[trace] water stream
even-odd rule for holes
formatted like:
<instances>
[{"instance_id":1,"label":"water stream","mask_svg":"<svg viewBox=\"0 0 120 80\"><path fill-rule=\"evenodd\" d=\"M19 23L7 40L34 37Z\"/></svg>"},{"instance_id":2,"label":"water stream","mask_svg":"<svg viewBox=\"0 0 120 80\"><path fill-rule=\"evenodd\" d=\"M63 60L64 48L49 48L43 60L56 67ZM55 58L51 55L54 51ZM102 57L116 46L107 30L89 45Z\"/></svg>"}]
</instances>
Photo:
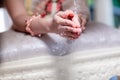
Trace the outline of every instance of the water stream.
<instances>
[{"instance_id":1,"label":"water stream","mask_svg":"<svg viewBox=\"0 0 120 80\"><path fill-rule=\"evenodd\" d=\"M74 0L74 10L73 10L75 14L77 14L77 10L78 8L77 4L77 0ZM73 40L67 39L67 43L70 44L75 40ZM78 17L78 19L79 19L79 18Z\"/></svg>"},{"instance_id":2,"label":"water stream","mask_svg":"<svg viewBox=\"0 0 120 80\"><path fill-rule=\"evenodd\" d=\"M56 44L57 45L52 48L52 53L55 53L53 54L61 56L65 55L70 54L72 49L74 48L72 46L75 40L69 39L65 39L65 42L64 40ZM74 6L73 4L74 9L75 10L73 10L76 15L78 11L76 11L80 8L78 8L78 4L77 0L74 0Z\"/></svg>"}]
</instances>

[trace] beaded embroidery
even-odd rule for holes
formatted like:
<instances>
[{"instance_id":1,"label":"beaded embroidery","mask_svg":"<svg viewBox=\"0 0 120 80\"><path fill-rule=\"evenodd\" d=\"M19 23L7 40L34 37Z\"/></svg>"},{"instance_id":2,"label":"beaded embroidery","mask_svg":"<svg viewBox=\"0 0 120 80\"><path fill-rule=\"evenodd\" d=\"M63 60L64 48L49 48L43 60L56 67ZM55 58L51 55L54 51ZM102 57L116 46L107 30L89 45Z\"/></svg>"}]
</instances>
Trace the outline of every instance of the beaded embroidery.
<instances>
[{"instance_id":1,"label":"beaded embroidery","mask_svg":"<svg viewBox=\"0 0 120 80\"><path fill-rule=\"evenodd\" d=\"M29 14L31 15L35 14L33 15L42 15L40 16L45 17L47 15L52 15L56 13L57 12L62 10L62 2L65 0L25 0L26 2L25 1L26 8Z\"/></svg>"}]
</instances>

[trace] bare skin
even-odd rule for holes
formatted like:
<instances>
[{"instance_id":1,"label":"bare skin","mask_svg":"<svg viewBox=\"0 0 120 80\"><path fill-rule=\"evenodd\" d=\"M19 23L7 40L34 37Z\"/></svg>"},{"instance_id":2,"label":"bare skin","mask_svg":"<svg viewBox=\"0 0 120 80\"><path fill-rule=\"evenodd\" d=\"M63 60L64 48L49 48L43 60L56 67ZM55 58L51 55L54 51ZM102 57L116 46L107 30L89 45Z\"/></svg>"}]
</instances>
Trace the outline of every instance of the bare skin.
<instances>
[{"instance_id":1,"label":"bare skin","mask_svg":"<svg viewBox=\"0 0 120 80\"><path fill-rule=\"evenodd\" d=\"M88 8L86 4L86 1L84 0L78 0L80 5L81 5L81 8L79 12L78 10L78 14L75 14L71 8L73 7L73 4L66 6L66 2L67 3L70 1L74 1L72 0L67 0L63 3L63 7L64 11L61 11L57 13L52 17L50 19L40 18L39 16L35 18L34 19L31 24L31 28L36 34L41 33L45 33L43 34L49 33L53 33L60 34L64 32L64 35L62 35L63 37L76 39L77 38L79 37L82 32L85 28L86 22L87 24L88 15L89 13ZM26 26L26 25L25 21L31 17L31 16L28 15L24 5L24 0L5 0L5 4L8 11L12 19L15 26L14 25L14 29L15 29L22 32L26 32L25 28ZM66 17L70 14L72 14L75 16L71 19L73 20L70 20ZM78 19L79 16L80 22ZM80 23L81 21L81 25Z\"/></svg>"}]
</instances>

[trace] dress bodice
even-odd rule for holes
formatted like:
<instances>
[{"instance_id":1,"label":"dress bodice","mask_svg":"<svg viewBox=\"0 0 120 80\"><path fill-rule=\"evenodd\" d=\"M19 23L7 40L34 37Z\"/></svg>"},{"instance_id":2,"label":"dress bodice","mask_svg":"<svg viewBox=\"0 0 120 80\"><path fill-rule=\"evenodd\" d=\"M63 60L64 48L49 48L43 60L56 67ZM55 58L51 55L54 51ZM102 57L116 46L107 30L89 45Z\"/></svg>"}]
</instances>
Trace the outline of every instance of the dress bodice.
<instances>
[{"instance_id":1,"label":"dress bodice","mask_svg":"<svg viewBox=\"0 0 120 80\"><path fill-rule=\"evenodd\" d=\"M34 13L36 15L41 14L42 16L47 15L52 15L56 13L58 11L62 10L62 4L63 0L25 0L25 7L29 15L33 15Z\"/></svg>"}]
</instances>

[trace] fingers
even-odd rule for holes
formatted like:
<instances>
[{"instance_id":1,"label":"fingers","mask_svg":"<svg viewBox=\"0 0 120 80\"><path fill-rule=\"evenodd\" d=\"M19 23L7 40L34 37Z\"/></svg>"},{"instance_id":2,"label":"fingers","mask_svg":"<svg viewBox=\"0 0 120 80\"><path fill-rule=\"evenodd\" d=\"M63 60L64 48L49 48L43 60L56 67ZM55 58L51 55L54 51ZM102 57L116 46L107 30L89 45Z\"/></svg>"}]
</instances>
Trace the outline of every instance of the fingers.
<instances>
[{"instance_id":1,"label":"fingers","mask_svg":"<svg viewBox=\"0 0 120 80\"><path fill-rule=\"evenodd\" d=\"M87 15L86 15L82 13L78 14L79 15L80 23L82 24L80 24L83 31L85 30L85 27L87 23Z\"/></svg>"},{"instance_id":2,"label":"fingers","mask_svg":"<svg viewBox=\"0 0 120 80\"><path fill-rule=\"evenodd\" d=\"M65 10L67 11L62 11L56 14L62 18L67 19L68 19L68 15L69 16L73 17L74 16L74 12L71 10Z\"/></svg>"},{"instance_id":3,"label":"fingers","mask_svg":"<svg viewBox=\"0 0 120 80\"><path fill-rule=\"evenodd\" d=\"M81 25L83 30L85 30L85 28L87 21L84 17L81 17Z\"/></svg>"},{"instance_id":4,"label":"fingers","mask_svg":"<svg viewBox=\"0 0 120 80\"><path fill-rule=\"evenodd\" d=\"M61 26L56 27L59 29L57 30L61 32L59 34L59 32L57 33L64 37L68 38L75 39L79 37L83 30L85 30L86 22L87 22L86 18L83 17L85 16L79 16L78 18L78 15L73 13L73 11L69 10L63 12L59 12L55 15L54 19L57 24Z\"/></svg>"},{"instance_id":5,"label":"fingers","mask_svg":"<svg viewBox=\"0 0 120 80\"><path fill-rule=\"evenodd\" d=\"M75 23L70 20L62 18L56 15L54 19L55 22L60 25L67 26L71 26L71 27L75 26Z\"/></svg>"},{"instance_id":6,"label":"fingers","mask_svg":"<svg viewBox=\"0 0 120 80\"><path fill-rule=\"evenodd\" d=\"M82 32L81 28L75 28L67 26L59 26L58 29L62 31L67 31L75 33L81 33Z\"/></svg>"},{"instance_id":7,"label":"fingers","mask_svg":"<svg viewBox=\"0 0 120 80\"><path fill-rule=\"evenodd\" d=\"M81 34L77 34L70 32L67 31L60 34L63 38L64 37L71 39L77 39L80 35Z\"/></svg>"},{"instance_id":8,"label":"fingers","mask_svg":"<svg viewBox=\"0 0 120 80\"><path fill-rule=\"evenodd\" d=\"M72 20L68 19L71 18L75 15L74 14L72 10L68 10L66 11L61 11L56 14L54 19L57 23L57 24L65 26L69 26L74 27L75 25L75 24Z\"/></svg>"},{"instance_id":9,"label":"fingers","mask_svg":"<svg viewBox=\"0 0 120 80\"><path fill-rule=\"evenodd\" d=\"M81 26L80 25L80 21L77 15L75 15L72 20L74 23L76 28L80 28Z\"/></svg>"},{"instance_id":10,"label":"fingers","mask_svg":"<svg viewBox=\"0 0 120 80\"><path fill-rule=\"evenodd\" d=\"M65 26L60 26L59 29L59 31L61 31L59 34L63 37L69 38L72 39L76 39L80 36L81 32L81 28L76 28Z\"/></svg>"}]
</instances>

